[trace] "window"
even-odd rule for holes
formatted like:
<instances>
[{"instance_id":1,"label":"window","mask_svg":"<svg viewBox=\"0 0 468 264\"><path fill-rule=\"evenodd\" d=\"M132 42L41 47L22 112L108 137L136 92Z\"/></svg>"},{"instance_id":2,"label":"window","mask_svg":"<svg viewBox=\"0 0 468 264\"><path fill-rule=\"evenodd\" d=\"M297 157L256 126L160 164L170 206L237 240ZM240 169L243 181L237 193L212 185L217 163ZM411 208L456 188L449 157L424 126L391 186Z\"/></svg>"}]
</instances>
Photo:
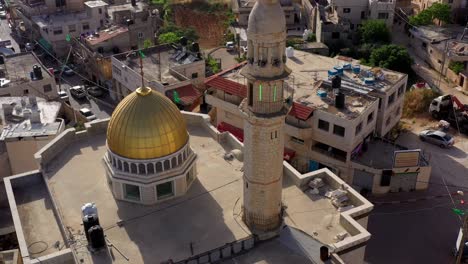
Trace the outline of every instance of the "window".
<instances>
[{"instance_id":1,"label":"window","mask_svg":"<svg viewBox=\"0 0 468 264\"><path fill-rule=\"evenodd\" d=\"M194 73L192 73L191 78L194 79L198 78L198 73L196 72Z\"/></svg>"},{"instance_id":2,"label":"window","mask_svg":"<svg viewBox=\"0 0 468 264\"><path fill-rule=\"evenodd\" d=\"M389 15L388 13L378 13L378 19L388 19Z\"/></svg>"},{"instance_id":3,"label":"window","mask_svg":"<svg viewBox=\"0 0 468 264\"><path fill-rule=\"evenodd\" d=\"M329 122L319 119L318 126L318 128L328 132L329 130Z\"/></svg>"},{"instance_id":4,"label":"window","mask_svg":"<svg viewBox=\"0 0 468 264\"><path fill-rule=\"evenodd\" d=\"M143 39L144 35L143 32L138 32L138 37L139 39Z\"/></svg>"},{"instance_id":5,"label":"window","mask_svg":"<svg viewBox=\"0 0 468 264\"><path fill-rule=\"evenodd\" d=\"M275 83L273 93L273 102L276 102L277 98L277 86Z\"/></svg>"},{"instance_id":6,"label":"window","mask_svg":"<svg viewBox=\"0 0 468 264\"><path fill-rule=\"evenodd\" d=\"M424 48L427 47L427 44L423 42L422 44L422 48L423 46Z\"/></svg>"},{"instance_id":7,"label":"window","mask_svg":"<svg viewBox=\"0 0 468 264\"><path fill-rule=\"evenodd\" d=\"M431 48L429 51L429 52L431 55L433 51L432 50Z\"/></svg>"},{"instance_id":8,"label":"window","mask_svg":"<svg viewBox=\"0 0 468 264\"><path fill-rule=\"evenodd\" d=\"M395 113L395 117L399 117L398 116L400 113L400 107L398 107Z\"/></svg>"},{"instance_id":9,"label":"window","mask_svg":"<svg viewBox=\"0 0 468 264\"><path fill-rule=\"evenodd\" d=\"M89 30L90 26L89 27L89 23L83 23L82 25L82 29L85 30Z\"/></svg>"},{"instance_id":10,"label":"window","mask_svg":"<svg viewBox=\"0 0 468 264\"><path fill-rule=\"evenodd\" d=\"M332 39L339 39L340 37L340 32L332 32L332 36L331 34Z\"/></svg>"},{"instance_id":11,"label":"window","mask_svg":"<svg viewBox=\"0 0 468 264\"><path fill-rule=\"evenodd\" d=\"M52 91L52 87L51 84L46 84L48 85L44 85L43 88L44 92L46 93Z\"/></svg>"},{"instance_id":12,"label":"window","mask_svg":"<svg viewBox=\"0 0 468 264\"><path fill-rule=\"evenodd\" d=\"M57 7L61 7L66 5L66 1L64 0L55 0L56 6Z\"/></svg>"},{"instance_id":13,"label":"window","mask_svg":"<svg viewBox=\"0 0 468 264\"><path fill-rule=\"evenodd\" d=\"M24 89L23 92L24 95L28 95L29 94L29 90L28 89Z\"/></svg>"},{"instance_id":14,"label":"window","mask_svg":"<svg viewBox=\"0 0 468 264\"><path fill-rule=\"evenodd\" d=\"M373 115L374 113L373 112L369 114L367 118L367 124L370 124L373 120Z\"/></svg>"},{"instance_id":15,"label":"window","mask_svg":"<svg viewBox=\"0 0 468 264\"><path fill-rule=\"evenodd\" d=\"M55 35L59 35L63 33L62 28L63 27L54 27L53 30L53 34Z\"/></svg>"},{"instance_id":16,"label":"window","mask_svg":"<svg viewBox=\"0 0 468 264\"><path fill-rule=\"evenodd\" d=\"M123 184L124 186L124 195L125 199L140 201L140 190L139 186L127 184Z\"/></svg>"},{"instance_id":17,"label":"window","mask_svg":"<svg viewBox=\"0 0 468 264\"><path fill-rule=\"evenodd\" d=\"M262 101L262 92L263 88L261 83L259 86L259 96L258 94L259 101Z\"/></svg>"},{"instance_id":18,"label":"window","mask_svg":"<svg viewBox=\"0 0 468 264\"><path fill-rule=\"evenodd\" d=\"M345 133L345 128L341 126L337 125L334 125L333 133L336 135L343 137L344 137Z\"/></svg>"},{"instance_id":19,"label":"window","mask_svg":"<svg viewBox=\"0 0 468 264\"><path fill-rule=\"evenodd\" d=\"M365 19L365 11L362 11L361 14L361 19Z\"/></svg>"},{"instance_id":20,"label":"window","mask_svg":"<svg viewBox=\"0 0 468 264\"><path fill-rule=\"evenodd\" d=\"M404 85L403 83L398 89L398 97L399 97L405 92Z\"/></svg>"},{"instance_id":21,"label":"window","mask_svg":"<svg viewBox=\"0 0 468 264\"><path fill-rule=\"evenodd\" d=\"M304 140L297 138L293 136L291 136L291 141L292 141L298 144L304 144Z\"/></svg>"},{"instance_id":22,"label":"window","mask_svg":"<svg viewBox=\"0 0 468 264\"><path fill-rule=\"evenodd\" d=\"M391 94L388 100L388 106L389 106L394 102L395 98L395 92Z\"/></svg>"},{"instance_id":23,"label":"window","mask_svg":"<svg viewBox=\"0 0 468 264\"><path fill-rule=\"evenodd\" d=\"M443 62L439 59L437 60L438 64L441 64Z\"/></svg>"},{"instance_id":24,"label":"window","mask_svg":"<svg viewBox=\"0 0 468 264\"><path fill-rule=\"evenodd\" d=\"M349 8L343 8L343 13L350 13L351 11L351 9Z\"/></svg>"},{"instance_id":25,"label":"window","mask_svg":"<svg viewBox=\"0 0 468 264\"><path fill-rule=\"evenodd\" d=\"M358 135L362 129L362 122L360 122L356 127L355 135Z\"/></svg>"},{"instance_id":26,"label":"window","mask_svg":"<svg viewBox=\"0 0 468 264\"><path fill-rule=\"evenodd\" d=\"M381 109L382 104L382 100L383 99L379 98L379 102L378 109Z\"/></svg>"},{"instance_id":27,"label":"window","mask_svg":"<svg viewBox=\"0 0 468 264\"><path fill-rule=\"evenodd\" d=\"M69 33L77 31L76 30L76 25L72 24L74 25L68 25L68 31Z\"/></svg>"},{"instance_id":28,"label":"window","mask_svg":"<svg viewBox=\"0 0 468 264\"><path fill-rule=\"evenodd\" d=\"M173 183L172 181L168 181L170 182L163 183L156 186L157 197L158 199L162 199L173 196L174 194L173 187Z\"/></svg>"},{"instance_id":29,"label":"window","mask_svg":"<svg viewBox=\"0 0 468 264\"><path fill-rule=\"evenodd\" d=\"M391 116L389 116L386 121L386 125L388 126L390 124L391 120Z\"/></svg>"},{"instance_id":30,"label":"window","mask_svg":"<svg viewBox=\"0 0 468 264\"><path fill-rule=\"evenodd\" d=\"M99 15L100 14L102 14L102 9L100 7L98 10Z\"/></svg>"},{"instance_id":31,"label":"window","mask_svg":"<svg viewBox=\"0 0 468 264\"><path fill-rule=\"evenodd\" d=\"M248 105L251 106L253 105L253 84L251 83L249 83L249 88L248 101Z\"/></svg>"},{"instance_id":32,"label":"window","mask_svg":"<svg viewBox=\"0 0 468 264\"><path fill-rule=\"evenodd\" d=\"M279 136L278 135L277 131L273 131L275 132L271 132L271 139L275 139Z\"/></svg>"},{"instance_id":33,"label":"window","mask_svg":"<svg viewBox=\"0 0 468 264\"><path fill-rule=\"evenodd\" d=\"M451 4L453 3L453 0L448 0L448 3Z\"/></svg>"}]
</instances>

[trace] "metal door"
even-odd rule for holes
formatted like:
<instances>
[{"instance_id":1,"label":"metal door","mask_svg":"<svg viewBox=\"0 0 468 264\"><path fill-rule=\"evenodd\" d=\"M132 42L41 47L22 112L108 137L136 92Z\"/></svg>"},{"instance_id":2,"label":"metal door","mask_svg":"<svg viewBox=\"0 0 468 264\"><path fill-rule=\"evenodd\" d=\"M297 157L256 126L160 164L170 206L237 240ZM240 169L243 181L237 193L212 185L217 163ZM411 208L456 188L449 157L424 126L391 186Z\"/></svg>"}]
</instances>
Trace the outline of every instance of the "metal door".
<instances>
[{"instance_id":1,"label":"metal door","mask_svg":"<svg viewBox=\"0 0 468 264\"><path fill-rule=\"evenodd\" d=\"M374 174L369 172L364 171L355 169L354 171L353 182L353 186L359 187L359 190L366 189L370 191L372 191L373 186Z\"/></svg>"},{"instance_id":2,"label":"metal door","mask_svg":"<svg viewBox=\"0 0 468 264\"><path fill-rule=\"evenodd\" d=\"M396 173L392 176L391 181L390 188L390 192L411 191L415 189L418 174L420 173L416 172L412 172L410 173Z\"/></svg>"}]
</instances>

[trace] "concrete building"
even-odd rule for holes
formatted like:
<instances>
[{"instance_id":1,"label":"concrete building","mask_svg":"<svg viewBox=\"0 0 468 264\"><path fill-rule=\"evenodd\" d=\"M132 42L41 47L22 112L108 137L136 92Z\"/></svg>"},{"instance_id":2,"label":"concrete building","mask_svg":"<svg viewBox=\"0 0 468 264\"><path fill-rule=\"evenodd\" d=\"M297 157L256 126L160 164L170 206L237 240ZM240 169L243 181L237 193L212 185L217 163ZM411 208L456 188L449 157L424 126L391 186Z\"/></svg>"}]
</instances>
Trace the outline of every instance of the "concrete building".
<instances>
[{"instance_id":1,"label":"concrete building","mask_svg":"<svg viewBox=\"0 0 468 264\"><path fill-rule=\"evenodd\" d=\"M411 46L412 48L417 55L422 58L438 72L445 76L460 87L465 91L468 91L468 36L463 38L461 33L456 29L453 31L449 29L433 26L423 26L410 29L411 39L412 37ZM452 71L449 66L457 62L463 64L463 69L458 74Z\"/></svg>"},{"instance_id":2,"label":"concrete building","mask_svg":"<svg viewBox=\"0 0 468 264\"><path fill-rule=\"evenodd\" d=\"M186 47L177 47L170 45L161 45L142 50L145 57L142 59L145 83L153 89L166 95L179 105L179 107L190 111L200 104L201 94L196 87L204 82L205 74L205 61L200 57L198 52L191 51ZM134 51L132 51L112 56L112 75L113 79L112 88L110 92L111 98L118 101L138 88L141 82L140 65L140 54Z\"/></svg>"},{"instance_id":3,"label":"concrete building","mask_svg":"<svg viewBox=\"0 0 468 264\"><path fill-rule=\"evenodd\" d=\"M241 27L247 27L248 23L249 16L257 0L252 1L244 0L231 0L231 7L233 12L236 16L236 20ZM281 8L283 9L285 17L285 22L288 27L290 27L301 22L301 18L300 13L301 8L299 4L291 0L280 0Z\"/></svg>"},{"instance_id":4,"label":"concrete building","mask_svg":"<svg viewBox=\"0 0 468 264\"><path fill-rule=\"evenodd\" d=\"M284 97L293 105L288 114L284 131L285 153L283 157L302 173L326 167L332 170L347 182L357 187L379 193L390 191L387 187L381 189L380 178L383 172L381 168L375 170L363 180L361 176L354 178L356 171L366 170L353 160L359 157L373 140L374 136L384 137L400 120L402 112L404 94L406 89L407 75L389 70L365 67L361 65L359 74L341 68L346 64L351 67L359 62L343 57L330 58L294 50L294 56L286 61L286 66L292 69L291 76L286 80L287 86ZM237 109L247 94L247 80L238 72L242 65L209 78L205 81L207 88L205 99L213 108L210 113L213 123L222 131L232 132L240 141L244 140L245 125L243 124L242 113ZM327 72L335 67L343 72L340 89L345 98L344 105L336 107L336 98ZM430 177L430 168L425 160L417 163L426 169L418 175L422 181ZM416 181L411 181L413 189L425 189L427 185L416 185ZM384 169L393 169L387 163ZM392 160L393 156L389 153L387 159ZM372 165L367 164L370 169ZM407 190L412 188L401 188Z\"/></svg>"},{"instance_id":5,"label":"concrete building","mask_svg":"<svg viewBox=\"0 0 468 264\"><path fill-rule=\"evenodd\" d=\"M3 129L0 135L0 170L0 178L33 170L38 168L34 158L34 153L43 147L64 130L64 124L63 120L58 118L58 114L61 106L60 102L48 102L41 98L31 97L0 97L1 115L1 124Z\"/></svg>"},{"instance_id":6,"label":"concrete building","mask_svg":"<svg viewBox=\"0 0 468 264\"><path fill-rule=\"evenodd\" d=\"M328 45L340 41L344 43L350 43L354 36L357 29L362 25L363 21L370 19L384 20L388 27L392 27L396 2L395 0L359 0L347 1L349 0L318 1L302 0L303 9L302 13L308 29L312 30L316 34L318 42L322 42Z\"/></svg>"},{"instance_id":7,"label":"concrete building","mask_svg":"<svg viewBox=\"0 0 468 264\"><path fill-rule=\"evenodd\" d=\"M36 56L34 52L29 52L25 53L19 53L0 57L0 67L0 78L2 78L0 86L0 97L19 96L27 96L31 95L45 98L45 99L50 100L58 98L55 79L53 75L49 72ZM36 70L33 69L35 65L37 66Z\"/></svg>"},{"instance_id":8,"label":"concrete building","mask_svg":"<svg viewBox=\"0 0 468 264\"><path fill-rule=\"evenodd\" d=\"M54 52L59 56L66 56L70 51L71 46L66 37L75 38L80 37L81 34L85 34L97 31L105 25L108 4L100 0L84 2L84 5L82 9L78 11L68 12L63 11L54 13L37 15L30 18L32 22L32 26L34 30L40 37L38 42L42 47L50 52Z\"/></svg>"}]
</instances>

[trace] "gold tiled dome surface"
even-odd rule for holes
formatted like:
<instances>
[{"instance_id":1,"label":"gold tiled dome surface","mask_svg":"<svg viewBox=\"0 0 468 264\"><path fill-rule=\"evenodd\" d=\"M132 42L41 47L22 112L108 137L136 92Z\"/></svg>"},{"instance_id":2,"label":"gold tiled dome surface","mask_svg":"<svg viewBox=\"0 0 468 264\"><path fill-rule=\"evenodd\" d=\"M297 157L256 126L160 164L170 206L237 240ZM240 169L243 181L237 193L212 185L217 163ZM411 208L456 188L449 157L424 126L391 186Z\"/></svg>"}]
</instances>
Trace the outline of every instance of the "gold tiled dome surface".
<instances>
[{"instance_id":1,"label":"gold tiled dome surface","mask_svg":"<svg viewBox=\"0 0 468 264\"><path fill-rule=\"evenodd\" d=\"M114 153L121 156L132 159L151 159L163 157L174 153L183 147L187 142L189 137L187 131L185 121L178 108L166 97L160 93L147 88L142 89L138 87L137 91L132 93L123 99L116 108L113 113L108 126L107 135L107 144L110 150Z\"/></svg>"}]
</instances>

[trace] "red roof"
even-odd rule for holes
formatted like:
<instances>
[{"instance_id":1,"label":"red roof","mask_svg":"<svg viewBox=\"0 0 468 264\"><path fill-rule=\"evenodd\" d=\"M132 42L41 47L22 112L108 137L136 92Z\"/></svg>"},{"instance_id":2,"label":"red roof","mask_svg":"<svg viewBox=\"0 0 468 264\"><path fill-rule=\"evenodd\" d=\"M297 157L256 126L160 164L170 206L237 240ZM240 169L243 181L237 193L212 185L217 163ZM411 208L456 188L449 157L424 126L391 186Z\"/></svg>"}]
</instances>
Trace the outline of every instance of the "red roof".
<instances>
[{"instance_id":1,"label":"red roof","mask_svg":"<svg viewBox=\"0 0 468 264\"><path fill-rule=\"evenodd\" d=\"M244 133L242 128L239 128L232 125L228 123L222 122L220 123L219 123L217 127L218 131L223 132L229 132L234 136L241 142L245 141L244 140ZM283 157L284 160L289 161L293 158L294 158L296 152L293 150L286 148L284 148L284 152Z\"/></svg>"},{"instance_id":2,"label":"red roof","mask_svg":"<svg viewBox=\"0 0 468 264\"><path fill-rule=\"evenodd\" d=\"M217 76L205 82L206 85L233 95L235 95L244 98L247 96L247 90L246 86L236 82L224 78L220 76Z\"/></svg>"},{"instance_id":3,"label":"red roof","mask_svg":"<svg viewBox=\"0 0 468 264\"><path fill-rule=\"evenodd\" d=\"M201 92L196 89L192 84L190 84L185 86L179 87L173 90L177 91L179 97L182 102L186 105L190 105L196 101L200 96L201 98Z\"/></svg>"},{"instance_id":4,"label":"red roof","mask_svg":"<svg viewBox=\"0 0 468 264\"><path fill-rule=\"evenodd\" d=\"M303 120L307 120L310 116L314 110L314 109L307 106L303 105L299 103L294 102L291 109L289 113L289 115L296 117L298 119Z\"/></svg>"}]
</instances>

